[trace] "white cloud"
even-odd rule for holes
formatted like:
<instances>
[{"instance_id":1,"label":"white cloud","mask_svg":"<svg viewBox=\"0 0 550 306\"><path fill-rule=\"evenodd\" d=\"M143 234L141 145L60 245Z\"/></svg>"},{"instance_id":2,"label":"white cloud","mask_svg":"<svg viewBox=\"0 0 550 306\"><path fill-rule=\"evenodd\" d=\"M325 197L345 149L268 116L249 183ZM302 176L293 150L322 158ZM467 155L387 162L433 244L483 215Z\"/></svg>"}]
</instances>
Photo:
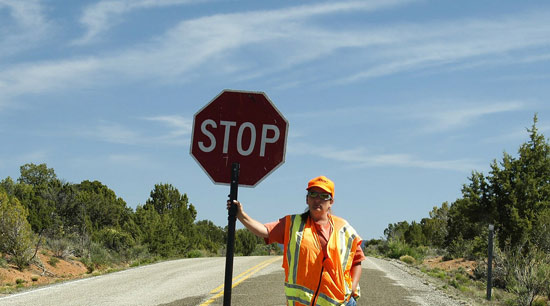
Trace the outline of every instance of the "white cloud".
<instances>
[{"instance_id":1,"label":"white cloud","mask_svg":"<svg viewBox=\"0 0 550 306\"><path fill-rule=\"evenodd\" d=\"M108 162L109 161L118 164L132 164L149 163L148 159L141 155L135 154L112 154L107 157Z\"/></svg>"},{"instance_id":2,"label":"white cloud","mask_svg":"<svg viewBox=\"0 0 550 306\"><path fill-rule=\"evenodd\" d=\"M339 68L327 83L331 83L340 76L340 82L352 82L392 74L435 67L458 65L470 60L504 56L516 62L522 59L545 60L537 49L550 47L550 26L548 13L526 13L498 19L445 21L440 23L381 26L342 30L328 27L318 20L326 16L341 16L347 13L362 11L370 12L405 4L410 1L381 1L370 1L323 3L276 10L214 15L183 21L159 37L124 50L105 52L101 55L6 66L0 73L0 105L17 95L49 92L86 86L110 86L114 81L185 82L200 77L231 77L243 79L268 76L278 78L281 72L286 76L279 81L290 85L294 79L307 83L323 76L316 69L327 69L324 59L343 49L348 51L336 64L346 64ZM130 2L112 1L103 4L124 3L122 13L131 8L153 6L152 2L137 1L133 6ZM312 61L319 61L314 68L289 70ZM176 2L159 2L167 6Z\"/></svg>"},{"instance_id":3,"label":"white cloud","mask_svg":"<svg viewBox=\"0 0 550 306\"><path fill-rule=\"evenodd\" d=\"M197 2L205 2L200 0L116 0L104 0L87 7L84 11L79 21L86 27L86 32L84 36L74 41L73 44L86 44L97 40L99 35L107 31L116 24L122 21L124 15L136 10L171 6Z\"/></svg>"},{"instance_id":4,"label":"white cloud","mask_svg":"<svg viewBox=\"0 0 550 306\"><path fill-rule=\"evenodd\" d=\"M143 119L150 121L160 122L174 129L170 134L172 136L176 136L189 135L192 130L192 119L189 119L182 116L176 115L169 115L165 116L161 116L149 117Z\"/></svg>"},{"instance_id":5,"label":"white cloud","mask_svg":"<svg viewBox=\"0 0 550 306\"><path fill-rule=\"evenodd\" d=\"M11 98L22 94L52 92L64 88L72 88L90 84L109 84L113 80L175 80L179 82L189 77L196 68L203 66L201 73L220 73L220 67L227 67L226 63L231 62L237 49L247 46L260 46L275 47L270 53L276 57L265 69L279 70L289 66L284 62L297 63L319 56L318 49L325 53L333 49L326 39L339 33L318 33L304 25L308 19L318 16L360 10L372 10L389 7L411 1L407 0L380 1L348 2L329 4L319 4L278 10L216 15L184 21L149 43L131 47L126 50L98 56L83 56L76 58L53 61L28 63L8 66L0 74L0 104L8 102ZM326 47L320 48L303 43L278 55L275 50L280 48L280 43L298 43L307 38L311 42L313 37ZM137 1L135 5L129 2L111 1L102 3L107 7L120 5L124 7L141 7L154 6L151 1ZM227 72L243 75L242 58ZM293 60L294 54L307 54ZM258 71L257 67L250 67L249 71ZM174 1L159 2L168 5ZM347 37L347 42L354 37Z\"/></svg>"},{"instance_id":6,"label":"white cloud","mask_svg":"<svg viewBox=\"0 0 550 306\"><path fill-rule=\"evenodd\" d=\"M29 152L14 157L10 164L22 165L28 163L33 163L38 164L46 162L49 158L51 154L50 150L42 149L41 149Z\"/></svg>"},{"instance_id":7,"label":"white cloud","mask_svg":"<svg viewBox=\"0 0 550 306\"><path fill-rule=\"evenodd\" d=\"M0 21L0 58L12 55L35 46L47 39L52 28L51 22L47 20L43 13L43 8L39 0L34 0L20 1L16 0L0 0L0 11L5 10L9 11L9 19Z\"/></svg>"},{"instance_id":8,"label":"white cloud","mask_svg":"<svg viewBox=\"0 0 550 306\"><path fill-rule=\"evenodd\" d=\"M432 132L444 132L450 129L454 129L464 127L469 125L480 118L484 116L507 112L517 111L525 108L526 103L518 101L499 102L499 103L484 101L479 101L475 104L469 103L444 103L444 105L433 105L426 109L419 109L406 115L425 123L423 131ZM443 107L446 109L441 109Z\"/></svg>"},{"instance_id":9,"label":"white cloud","mask_svg":"<svg viewBox=\"0 0 550 306\"><path fill-rule=\"evenodd\" d=\"M169 130L163 135L157 136L157 141L167 144L178 145L188 145L190 140L190 136L192 132L192 128L193 120L177 115L169 115L165 116L160 116L145 118L145 120L159 122L167 126L168 126Z\"/></svg>"},{"instance_id":10,"label":"white cloud","mask_svg":"<svg viewBox=\"0 0 550 306\"><path fill-rule=\"evenodd\" d=\"M413 126L420 127L422 132L445 132L449 130L463 128L473 124L483 117L502 113L511 112L527 109L528 103L520 101L475 101L477 102L456 100L448 101L439 101L428 103L417 103L411 104L409 100L406 104L389 103L383 106L375 106L363 105L351 107L339 107L335 109L321 109L298 113L293 113L286 115L293 120L309 120L319 118L329 118L332 120L326 122L324 126L376 123L379 118L392 118L400 122L409 121L413 122Z\"/></svg>"},{"instance_id":11,"label":"white cloud","mask_svg":"<svg viewBox=\"0 0 550 306\"><path fill-rule=\"evenodd\" d=\"M123 144L133 145L141 143L144 141L143 137L138 133L132 129L116 123L104 123L94 128L96 129L89 132L89 136L92 136L103 141L114 143Z\"/></svg>"},{"instance_id":12,"label":"white cloud","mask_svg":"<svg viewBox=\"0 0 550 306\"><path fill-rule=\"evenodd\" d=\"M527 130L533 126L529 125L530 126L516 126L512 128L508 126L508 130L512 132L510 132L495 136L484 139L483 142L492 144L499 143L515 143L519 146L520 144L529 141L529 133ZM546 139L550 139L548 132L550 132L550 125L542 125L541 126L539 122L537 125L538 133L543 134Z\"/></svg>"},{"instance_id":13,"label":"white cloud","mask_svg":"<svg viewBox=\"0 0 550 306\"><path fill-rule=\"evenodd\" d=\"M460 20L420 25L408 25L385 29L389 37L394 39L383 42L376 48L368 48L372 61L367 63L366 68L362 71L341 79L340 82L350 82L408 71L450 65L459 65L466 60L473 60L479 64L487 63L494 64L494 56L500 56L506 59L505 63L524 63L547 60L547 55L544 50L550 45L550 25L547 21L550 16L548 12L542 12L517 14L513 16L482 20ZM529 51L525 54L512 54L517 51ZM538 52L536 48L544 48ZM543 55L535 54L542 51Z\"/></svg>"},{"instance_id":14,"label":"white cloud","mask_svg":"<svg viewBox=\"0 0 550 306\"><path fill-rule=\"evenodd\" d=\"M327 159L344 163L355 168L380 167L418 168L429 169L458 171L459 172L469 172L474 169L478 169L481 167L473 161L465 159L433 161L421 159L409 154L374 154L362 148L358 148L342 150L331 147L326 147L320 150L315 146L304 143L294 144L288 148L288 153L304 155L315 155Z\"/></svg>"},{"instance_id":15,"label":"white cloud","mask_svg":"<svg viewBox=\"0 0 550 306\"><path fill-rule=\"evenodd\" d=\"M163 145L173 145L180 146L189 144L190 136L192 128L192 120L186 118L182 116L173 115L167 116L160 116L141 118L143 120L153 122L160 122L163 126L163 128L153 125L145 125L142 123L133 125L140 128L132 128L124 124L111 122L102 122L96 126L83 132L78 132L83 136L96 139L101 141L118 144L131 145L155 146L160 144Z\"/></svg>"},{"instance_id":16,"label":"white cloud","mask_svg":"<svg viewBox=\"0 0 550 306\"><path fill-rule=\"evenodd\" d=\"M107 68L102 60L90 57L86 58L23 64L11 67L0 72L0 102L22 94L36 94L46 92L53 92L71 87L79 87L94 82L94 76Z\"/></svg>"}]
</instances>

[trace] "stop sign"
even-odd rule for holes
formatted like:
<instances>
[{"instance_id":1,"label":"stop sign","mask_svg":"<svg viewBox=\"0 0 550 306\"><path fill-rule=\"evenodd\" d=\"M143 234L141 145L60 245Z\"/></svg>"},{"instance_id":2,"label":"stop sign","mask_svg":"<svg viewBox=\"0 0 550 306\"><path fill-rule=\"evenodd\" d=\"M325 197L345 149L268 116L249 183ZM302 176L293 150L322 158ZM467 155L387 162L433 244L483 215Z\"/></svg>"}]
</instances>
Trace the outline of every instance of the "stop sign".
<instances>
[{"instance_id":1,"label":"stop sign","mask_svg":"<svg viewBox=\"0 0 550 306\"><path fill-rule=\"evenodd\" d=\"M254 186L284 162L288 122L263 92L257 92L224 90L204 107L195 114L194 119L190 153L208 175L214 183L230 184L232 163L240 163L239 185Z\"/></svg>"}]
</instances>

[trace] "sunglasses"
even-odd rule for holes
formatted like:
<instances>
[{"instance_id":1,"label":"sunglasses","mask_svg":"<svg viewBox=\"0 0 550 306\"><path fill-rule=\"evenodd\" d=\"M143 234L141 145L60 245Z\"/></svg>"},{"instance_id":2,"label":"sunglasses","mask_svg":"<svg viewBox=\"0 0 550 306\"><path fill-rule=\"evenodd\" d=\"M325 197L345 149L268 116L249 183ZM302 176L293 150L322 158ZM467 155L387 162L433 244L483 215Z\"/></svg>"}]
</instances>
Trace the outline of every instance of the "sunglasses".
<instances>
[{"instance_id":1,"label":"sunglasses","mask_svg":"<svg viewBox=\"0 0 550 306\"><path fill-rule=\"evenodd\" d=\"M312 191L308 191L307 194L309 197L314 198L318 197L322 200L331 200L332 198L331 194L327 193L320 193Z\"/></svg>"}]
</instances>

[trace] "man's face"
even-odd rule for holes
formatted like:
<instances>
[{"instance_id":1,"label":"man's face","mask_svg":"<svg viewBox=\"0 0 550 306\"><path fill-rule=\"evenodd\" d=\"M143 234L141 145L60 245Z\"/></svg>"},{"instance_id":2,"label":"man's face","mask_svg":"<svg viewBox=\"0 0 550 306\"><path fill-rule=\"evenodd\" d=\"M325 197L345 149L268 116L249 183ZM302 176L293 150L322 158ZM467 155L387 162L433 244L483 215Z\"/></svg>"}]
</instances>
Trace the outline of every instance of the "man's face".
<instances>
[{"instance_id":1,"label":"man's face","mask_svg":"<svg viewBox=\"0 0 550 306\"><path fill-rule=\"evenodd\" d=\"M334 201L332 198L328 199L323 199L323 196L328 194L330 197L330 193L328 193L322 189L318 187L313 187L308 190L308 194L306 197L306 203L308 204L310 213L316 216L321 216L327 214L332 205Z\"/></svg>"}]
</instances>

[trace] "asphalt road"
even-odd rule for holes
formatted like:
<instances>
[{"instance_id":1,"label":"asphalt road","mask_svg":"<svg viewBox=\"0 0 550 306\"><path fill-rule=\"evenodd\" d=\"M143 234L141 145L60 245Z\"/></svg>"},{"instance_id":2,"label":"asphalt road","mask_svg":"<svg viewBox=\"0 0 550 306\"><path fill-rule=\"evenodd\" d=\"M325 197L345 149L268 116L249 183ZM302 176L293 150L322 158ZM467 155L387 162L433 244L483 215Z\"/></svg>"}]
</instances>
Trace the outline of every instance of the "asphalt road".
<instances>
[{"instance_id":1,"label":"asphalt road","mask_svg":"<svg viewBox=\"0 0 550 306\"><path fill-rule=\"evenodd\" d=\"M27 305L75 306L90 305L136 306L140 305L167 306L198 305L202 306L213 305L223 305L223 286L225 263L225 258L200 258L170 261L101 276L44 287L1 298L0 305L4 306ZM246 306L269 305L286 305L283 287L284 273L281 267L282 257L236 257L234 262L233 281L234 286L231 297L232 305ZM363 271L361 280L362 296L357 305L460 305L428 301L423 295L432 296L432 289L427 288L423 293L399 281L406 277L385 261L369 258L363 264Z\"/></svg>"}]
</instances>

